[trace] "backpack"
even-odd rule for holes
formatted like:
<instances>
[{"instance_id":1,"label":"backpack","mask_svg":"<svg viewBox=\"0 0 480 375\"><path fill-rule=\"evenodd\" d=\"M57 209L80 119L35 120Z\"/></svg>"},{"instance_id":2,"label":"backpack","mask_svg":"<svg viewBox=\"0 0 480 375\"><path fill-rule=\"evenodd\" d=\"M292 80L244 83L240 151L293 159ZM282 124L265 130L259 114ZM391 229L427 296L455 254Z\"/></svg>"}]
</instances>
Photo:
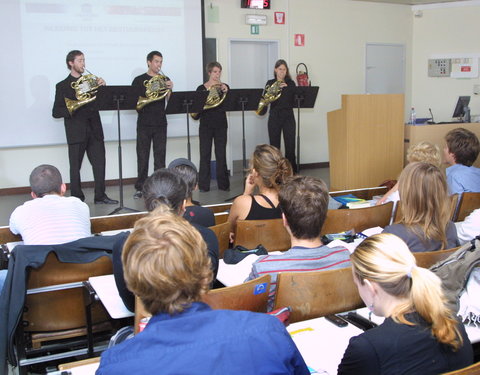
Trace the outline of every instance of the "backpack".
<instances>
[{"instance_id":1,"label":"backpack","mask_svg":"<svg viewBox=\"0 0 480 375\"><path fill-rule=\"evenodd\" d=\"M441 279L444 292L447 299L447 304L450 309L457 314L459 309L459 299L461 294L465 288L471 273L474 268L480 265L480 234L476 238L465 244L443 261L438 262L429 268Z\"/></svg>"}]
</instances>

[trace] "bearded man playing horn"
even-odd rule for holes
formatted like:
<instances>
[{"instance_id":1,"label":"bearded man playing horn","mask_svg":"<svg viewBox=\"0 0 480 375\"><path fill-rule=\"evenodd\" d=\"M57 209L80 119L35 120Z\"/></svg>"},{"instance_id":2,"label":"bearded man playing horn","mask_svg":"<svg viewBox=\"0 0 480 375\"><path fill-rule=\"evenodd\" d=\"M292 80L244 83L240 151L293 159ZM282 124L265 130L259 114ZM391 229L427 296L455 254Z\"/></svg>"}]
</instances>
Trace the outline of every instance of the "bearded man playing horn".
<instances>
[{"instance_id":1,"label":"bearded man playing horn","mask_svg":"<svg viewBox=\"0 0 480 375\"><path fill-rule=\"evenodd\" d=\"M173 87L173 82L161 73L161 69L163 61L163 55L158 51L151 51L146 58L148 68L147 72L136 77L132 82L132 86L137 88L141 96L137 105L138 118L137 119L137 140L136 144L137 160L137 168L138 176L135 185L136 192L133 197L137 199L142 197L142 193L143 185L148 176L148 171L150 150L153 142L154 171L165 167L167 132L167 120L165 110L165 98L169 96Z\"/></svg>"},{"instance_id":2,"label":"bearded man playing horn","mask_svg":"<svg viewBox=\"0 0 480 375\"><path fill-rule=\"evenodd\" d=\"M208 81L197 87L197 91L209 91L209 97L217 95L220 105L213 105L198 114L200 120L199 135L200 158L199 179L198 183L200 191L209 191L211 175L210 166L212 147L213 142L215 146L216 170L217 183L219 190L228 191L230 187L229 175L227 170L226 157L227 131L228 126L226 114L222 103L222 99L230 87L226 84L221 82L222 65L218 62L211 62L206 65L206 70L209 77Z\"/></svg>"},{"instance_id":3,"label":"bearded man playing horn","mask_svg":"<svg viewBox=\"0 0 480 375\"><path fill-rule=\"evenodd\" d=\"M70 72L67 78L57 84L52 114L54 118L64 118L70 166L70 185L71 195L76 197L83 201L86 200L81 188L80 171L85 152L92 166L95 185L95 193L94 200L95 204L118 204L117 200L110 199L105 192L105 152L103 128L98 110L95 105L93 96L98 86L105 85L105 81L101 78L92 75L82 76L85 70L85 58L83 53L77 49L68 53L66 57L67 68ZM66 106L68 101L77 103L77 107L73 109ZM95 87L90 87L90 84L86 78L96 82ZM83 101L82 95L91 98Z\"/></svg>"}]
</instances>

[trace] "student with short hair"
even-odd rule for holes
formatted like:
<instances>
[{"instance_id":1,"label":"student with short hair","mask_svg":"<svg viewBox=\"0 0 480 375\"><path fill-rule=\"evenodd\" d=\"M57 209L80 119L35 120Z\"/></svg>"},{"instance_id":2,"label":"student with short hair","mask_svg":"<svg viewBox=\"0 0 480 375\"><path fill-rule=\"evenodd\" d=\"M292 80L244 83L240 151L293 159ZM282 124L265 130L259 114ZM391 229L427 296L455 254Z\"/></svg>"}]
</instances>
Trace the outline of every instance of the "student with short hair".
<instances>
[{"instance_id":1,"label":"student with short hair","mask_svg":"<svg viewBox=\"0 0 480 375\"><path fill-rule=\"evenodd\" d=\"M281 186L279 194L279 204L282 211L283 223L291 238L291 249L279 255L268 255L259 257L252 266L252 271L248 279L249 280L268 274L272 276L269 300L269 309L272 309L275 297L277 276L279 272L295 271L300 272L330 270L350 266L349 251L342 247L334 247L330 248L322 244L320 233L327 215L329 197L327 186L322 180L305 176L297 176L291 178Z\"/></svg>"},{"instance_id":2,"label":"student with short hair","mask_svg":"<svg viewBox=\"0 0 480 375\"><path fill-rule=\"evenodd\" d=\"M351 339L338 369L338 375L379 374L409 374L434 375L459 369L470 365L473 360L473 351L464 327L446 305L446 298L442 290L440 279L429 270L417 266L413 255L401 239L391 234L380 234L369 237L360 244L351 256L353 278L362 299L366 305L375 315L385 317L384 323Z\"/></svg>"},{"instance_id":3,"label":"student with short hair","mask_svg":"<svg viewBox=\"0 0 480 375\"><path fill-rule=\"evenodd\" d=\"M445 137L446 144L444 149L445 163L450 165L446 170L447 180L450 192L450 194L460 194L464 192L480 192L480 169L473 166L480 152L480 144L476 135L472 132L464 128L456 128L447 133Z\"/></svg>"},{"instance_id":4,"label":"student with short hair","mask_svg":"<svg viewBox=\"0 0 480 375\"><path fill-rule=\"evenodd\" d=\"M179 158L174 160L169 164L168 169L173 171L180 175L186 184L187 188L187 193L184 218L190 222L199 224L205 227L210 227L215 225L215 218L213 213L209 208L200 206L197 201L195 204L192 198L193 194L193 191L198 189L198 174L197 169L193 163L189 160L184 158Z\"/></svg>"},{"instance_id":5,"label":"student with short hair","mask_svg":"<svg viewBox=\"0 0 480 375\"><path fill-rule=\"evenodd\" d=\"M105 351L102 355L97 375L148 374L218 374L241 375L287 374L306 375L310 373L296 346L283 325L277 318L264 314L245 311L213 310L200 300L207 291L212 278L211 266L206 246L200 234L185 220L173 212L168 212L168 207L160 205L156 210L136 222L134 230L125 243L122 260L127 285L141 300L147 311L153 315L143 331L134 337Z\"/></svg>"},{"instance_id":6,"label":"student with short hair","mask_svg":"<svg viewBox=\"0 0 480 375\"><path fill-rule=\"evenodd\" d=\"M450 219L450 204L447 185L443 173L434 165L427 163L416 162L408 164L400 175L399 184L399 189L402 206L400 220L394 224L385 227L384 232L395 234L404 240L412 252L420 252L454 248L459 246L455 225Z\"/></svg>"},{"instance_id":7,"label":"student with short hair","mask_svg":"<svg viewBox=\"0 0 480 375\"><path fill-rule=\"evenodd\" d=\"M91 236L91 228L89 207L77 197L65 197L66 186L62 181L62 177L59 170L52 165L42 164L34 169L30 175L31 195L33 199L16 208L10 216L9 226L11 233L20 234L25 245L47 245L60 244Z\"/></svg>"}]
</instances>

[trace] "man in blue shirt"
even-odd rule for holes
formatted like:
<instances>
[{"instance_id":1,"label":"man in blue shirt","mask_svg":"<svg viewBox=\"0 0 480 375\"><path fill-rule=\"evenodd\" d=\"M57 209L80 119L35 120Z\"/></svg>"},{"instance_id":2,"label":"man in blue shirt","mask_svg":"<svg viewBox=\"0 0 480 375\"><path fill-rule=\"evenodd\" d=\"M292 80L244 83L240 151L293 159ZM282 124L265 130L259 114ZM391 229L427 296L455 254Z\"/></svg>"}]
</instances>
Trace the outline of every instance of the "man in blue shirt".
<instances>
[{"instance_id":1,"label":"man in blue shirt","mask_svg":"<svg viewBox=\"0 0 480 375\"><path fill-rule=\"evenodd\" d=\"M449 188L451 194L461 194L464 192L480 192L480 169L473 166L473 164L476 160L480 151L480 144L476 135L472 132L464 128L456 128L447 133L445 137L446 144L444 149L445 163L451 165L446 170L447 181Z\"/></svg>"},{"instance_id":2,"label":"man in blue shirt","mask_svg":"<svg viewBox=\"0 0 480 375\"><path fill-rule=\"evenodd\" d=\"M167 206L160 206L144 218L136 222L134 230L125 243L122 258L125 280L129 289L141 299L147 311L153 315L144 330L133 338L109 349L103 353L97 375L146 374L214 374L245 375L292 374L305 375L310 373L290 336L277 318L268 315L243 311L213 310L207 305L199 301L208 288L212 278L212 273L206 246L200 234L184 219L168 210Z\"/></svg>"}]
</instances>

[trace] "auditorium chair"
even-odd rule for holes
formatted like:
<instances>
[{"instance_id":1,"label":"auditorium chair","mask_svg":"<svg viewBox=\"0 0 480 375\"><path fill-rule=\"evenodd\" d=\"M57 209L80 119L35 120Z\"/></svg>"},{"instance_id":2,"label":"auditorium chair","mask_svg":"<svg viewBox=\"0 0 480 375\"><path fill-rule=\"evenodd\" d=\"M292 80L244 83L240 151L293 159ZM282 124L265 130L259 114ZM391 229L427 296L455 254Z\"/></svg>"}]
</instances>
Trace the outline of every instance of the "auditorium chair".
<instances>
[{"instance_id":1,"label":"auditorium chair","mask_svg":"<svg viewBox=\"0 0 480 375\"><path fill-rule=\"evenodd\" d=\"M257 312L266 312L267 310L268 294L270 286L271 276L267 274L263 276L238 285L210 290L206 294L202 296L202 301L208 304L213 309L242 310Z\"/></svg>"},{"instance_id":2,"label":"auditorium chair","mask_svg":"<svg viewBox=\"0 0 480 375\"><path fill-rule=\"evenodd\" d=\"M458 209L454 218L453 221L458 222L464 221L466 217L472 213L476 209L480 208L480 193L466 192L461 195L459 204L458 205Z\"/></svg>"},{"instance_id":3,"label":"auditorium chair","mask_svg":"<svg viewBox=\"0 0 480 375\"><path fill-rule=\"evenodd\" d=\"M425 252L414 252L413 254L416 260L417 266L425 268L429 268L436 263L445 259L449 257L453 253L459 249L459 247L450 249L433 251Z\"/></svg>"},{"instance_id":4,"label":"auditorium chair","mask_svg":"<svg viewBox=\"0 0 480 375\"><path fill-rule=\"evenodd\" d=\"M82 282L93 276L105 275L113 272L111 258L103 256L90 263L63 263L58 260L55 253L51 252L47 257L45 263L39 268L30 270L27 283L27 293L24 305L24 311L16 331L15 345L17 352L21 374L29 364L46 362L54 359L67 358L87 354L86 302L84 298L84 287ZM109 316L101 303L92 304L92 327L94 335L103 331L105 341L110 336L112 328ZM93 350L97 351L105 349L104 345L97 345Z\"/></svg>"},{"instance_id":5,"label":"auditorium chair","mask_svg":"<svg viewBox=\"0 0 480 375\"><path fill-rule=\"evenodd\" d=\"M480 361L462 369L457 370L442 374L445 375L480 375Z\"/></svg>"},{"instance_id":6,"label":"auditorium chair","mask_svg":"<svg viewBox=\"0 0 480 375\"><path fill-rule=\"evenodd\" d=\"M382 205L355 209L344 209L328 210L326 219L321 231L322 235L342 232L354 229L356 233L360 232L366 229L374 227L384 227L388 225L391 218L393 206L393 201Z\"/></svg>"},{"instance_id":7,"label":"auditorium chair","mask_svg":"<svg viewBox=\"0 0 480 375\"><path fill-rule=\"evenodd\" d=\"M202 302L206 303L213 309L242 310L256 312L266 312L270 285L271 276L267 274L263 276L238 285L210 290L202 296ZM139 297L135 297L135 333L138 333L138 324L142 318L152 315L146 311Z\"/></svg>"},{"instance_id":8,"label":"auditorium chair","mask_svg":"<svg viewBox=\"0 0 480 375\"><path fill-rule=\"evenodd\" d=\"M227 221L223 223L209 227L215 234L217 238L219 246L219 259L223 259L223 255L225 251L225 250L229 248L229 243L230 227L231 229L230 223Z\"/></svg>"},{"instance_id":9,"label":"auditorium chair","mask_svg":"<svg viewBox=\"0 0 480 375\"><path fill-rule=\"evenodd\" d=\"M341 269L321 271L297 272L283 272L278 274L277 285L274 308L290 307L292 310L290 317L291 323L352 310L365 306L359 294L356 286L354 282L351 267Z\"/></svg>"},{"instance_id":10,"label":"auditorium chair","mask_svg":"<svg viewBox=\"0 0 480 375\"><path fill-rule=\"evenodd\" d=\"M274 251L285 251L291 248L291 243L290 236L283 224L282 219L269 219L267 220L238 220L236 226L236 231L235 235L234 246L240 245L249 249L254 249L260 244L264 246L269 252Z\"/></svg>"}]
</instances>

